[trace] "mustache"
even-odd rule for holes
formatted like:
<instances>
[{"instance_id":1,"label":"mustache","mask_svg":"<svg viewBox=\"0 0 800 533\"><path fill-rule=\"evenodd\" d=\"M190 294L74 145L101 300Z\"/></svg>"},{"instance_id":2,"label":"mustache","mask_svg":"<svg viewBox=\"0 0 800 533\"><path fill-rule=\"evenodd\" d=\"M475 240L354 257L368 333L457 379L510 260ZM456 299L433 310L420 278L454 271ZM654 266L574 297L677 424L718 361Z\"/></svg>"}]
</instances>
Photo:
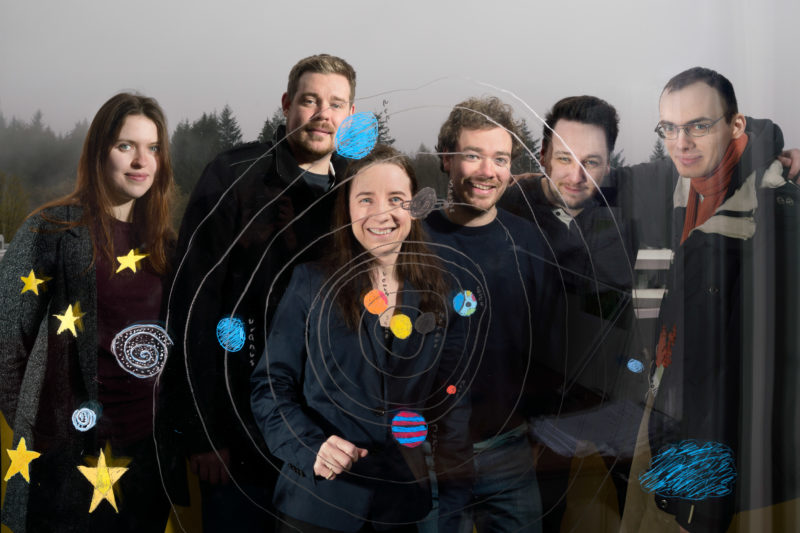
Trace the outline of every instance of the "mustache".
<instances>
[{"instance_id":1,"label":"mustache","mask_svg":"<svg viewBox=\"0 0 800 533\"><path fill-rule=\"evenodd\" d=\"M324 131L328 133L334 133L336 130L329 125L323 122L317 122L311 121L306 124L303 129L308 130L313 129L320 130Z\"/></svg>"}]
</instances>

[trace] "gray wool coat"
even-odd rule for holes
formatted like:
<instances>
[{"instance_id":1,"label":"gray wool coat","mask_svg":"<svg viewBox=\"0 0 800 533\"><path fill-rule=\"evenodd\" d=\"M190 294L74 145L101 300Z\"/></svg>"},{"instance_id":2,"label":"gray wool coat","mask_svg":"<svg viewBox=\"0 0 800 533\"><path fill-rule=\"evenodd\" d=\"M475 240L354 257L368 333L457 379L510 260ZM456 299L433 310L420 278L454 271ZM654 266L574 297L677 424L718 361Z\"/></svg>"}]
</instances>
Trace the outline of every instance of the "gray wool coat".
<instances>
[{"instance_id":1,"label":"gray wool coat","mask_svg":"<svg viewBox=\"0 0 800 533\"><path fill-rule=\"evenodd\" d=\"M88 401L97 400L97 297L91 238L88 228L80 225L64 231L38 214L27 219L17 233L0 264L0 409L14 432L13 448L24 436L27 448L44 454L51 450L75 454L96 452L95 431L79 432L72 424L72 413ZM19 474L8 480L6 497L2 512L2 522L18 533L24 533L28 496L28 483ZM80 302L83 327L74 337L68 330L57 333L61 321L54 315L63 315L67 308ZM58 220L77 221L83 212L77 205L47 209L47 216ZM38 286L38 296L31 290L21 293L24 283L20 278L32 270L40 280L45 276L52 278ZM74 469L75 465L66 463L63 469ZM49 472L57 477L59 472Z\"/></svg>"}]
</instances>

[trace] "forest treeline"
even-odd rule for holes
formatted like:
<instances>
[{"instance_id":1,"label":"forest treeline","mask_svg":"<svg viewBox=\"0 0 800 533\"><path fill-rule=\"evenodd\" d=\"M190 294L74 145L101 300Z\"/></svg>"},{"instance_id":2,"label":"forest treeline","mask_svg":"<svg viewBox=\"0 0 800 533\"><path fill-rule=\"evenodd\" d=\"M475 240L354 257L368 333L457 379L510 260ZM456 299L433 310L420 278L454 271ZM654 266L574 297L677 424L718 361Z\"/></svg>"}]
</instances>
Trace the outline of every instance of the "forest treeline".
<instances>
[{"instance_id":1,"label":"forest treeline","mask_svg":"<svg viewBox=\"0 0 800 533\"><path fill-rule=\"evenodd\" d=\"M57 134L46 124L42 113L38 110L28 122L14 117L8 119L0 112L0 234L9 242L28 213L43 203L69 193L74 186L78 161L88 126L87 120L79 121L67 134ZM230 107L225 105L220 112L206 112L194 120L184 119L176 125L171 137L172 160L177 188L173 221L177 229L190 193L206 165L220 152L246 142L269 140L285 119L279 107L265 121L257 139L244 139L236 117ZM433 149L421 143L416 152L410 154L421 187L431 186L441 198L446 195L446 177L439 169L439 160ZM391 136L387 104L384 100L383 108L375 113L379 126L379 141L392 145L396 140ZM536 162L527 152L514 161L512 171L516 173L532 172L538 169ZM523 121L522 128L527 148L534 154L538 154L539 141L533 137L527 125Z\"/></svg>"}]
</instances>

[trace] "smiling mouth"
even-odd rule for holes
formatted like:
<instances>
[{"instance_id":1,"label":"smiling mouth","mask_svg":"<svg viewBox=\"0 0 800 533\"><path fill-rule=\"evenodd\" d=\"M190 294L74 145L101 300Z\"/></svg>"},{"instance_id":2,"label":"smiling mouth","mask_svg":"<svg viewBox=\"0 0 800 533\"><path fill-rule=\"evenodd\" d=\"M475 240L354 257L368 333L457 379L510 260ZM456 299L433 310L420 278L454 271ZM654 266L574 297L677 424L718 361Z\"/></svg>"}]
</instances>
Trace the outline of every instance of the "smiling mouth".
<instances>
[{"instance_id":1,"label":"smiling mouth","mask_svg":"<svg viewBox=\"0 0 800 533\"><path fill-rule=\"evenodd\" d=\"M470 183L471 187L480 191L489 192L487 191L492 191L495 187L491 185L481 183L471 182Z\"/></svg>"},{"instance_id":2,"label":"smiling mouth","mask_svg":"<svg viewBox=\"0 0 800 533\"><path fill-rule=\"evenodd\" d=\"M367 230L367 231L375 235L380 236L387 235L391 233L396 228L371 228Z\"/></svg>"},{"instance_id":3,"label":"smiling mouth","mask_svg":"<svg viewBox=\"0 0 800 533\"><path fill-rule=\"evenodd\" d=\"M143 181L147 179L148 175L146 174L133 174L129 173L125 175L128 178L137 181Z\"/></svg>"}]
</instances>

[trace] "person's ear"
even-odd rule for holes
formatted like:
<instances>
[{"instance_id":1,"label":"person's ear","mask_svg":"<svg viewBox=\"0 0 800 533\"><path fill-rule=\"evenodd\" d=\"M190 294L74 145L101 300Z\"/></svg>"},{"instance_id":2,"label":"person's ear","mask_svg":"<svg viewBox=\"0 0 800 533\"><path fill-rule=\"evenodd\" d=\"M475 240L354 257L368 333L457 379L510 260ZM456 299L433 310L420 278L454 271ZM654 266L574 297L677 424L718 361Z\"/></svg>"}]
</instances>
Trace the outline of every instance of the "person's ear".
<instances>
[{"instance_id":1,"label":"person's ear","mask_svg":"<svg viewBox=\"0 0 800 533\"><path fill-rule=\"evenodd\" d=\"M732 131L732 138L735 139L739 138L745 131L746 125L746 119L744 115L740 113L738 113L733 116L731 123Z\"/></svg>"}]
</instances>

